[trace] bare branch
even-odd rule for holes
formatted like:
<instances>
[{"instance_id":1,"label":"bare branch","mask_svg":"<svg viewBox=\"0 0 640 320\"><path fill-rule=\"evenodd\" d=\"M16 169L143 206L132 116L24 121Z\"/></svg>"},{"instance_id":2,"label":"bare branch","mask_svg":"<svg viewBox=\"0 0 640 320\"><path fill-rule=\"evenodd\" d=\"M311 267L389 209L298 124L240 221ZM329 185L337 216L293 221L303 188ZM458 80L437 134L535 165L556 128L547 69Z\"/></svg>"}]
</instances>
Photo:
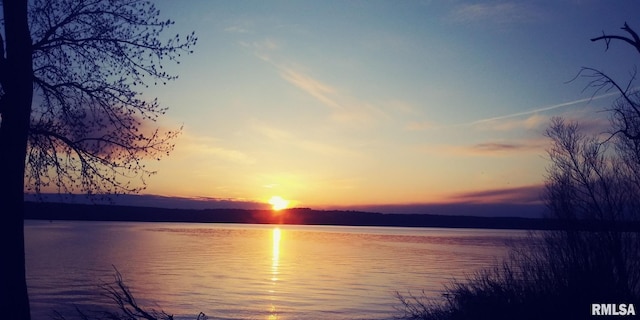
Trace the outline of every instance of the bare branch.
<instances>
[{"instance_id":1,"label":"bare branch","mask_svg":"<svg viewBox=\"0 0 640 320\"><path fill-rule=\"evenodd\" d=\"M635 31L630 28L626 22L625 22L623 27L621 29L625 31L631 35L631 38L625 36L615 35L606 35L603 30L603 35L601 36L590 39L593 42L604 40L606 45L605 51L609 50L611 40L617 40L625 42L633 46L640 54L640 39Z\"/></svg>"}]
</instances>

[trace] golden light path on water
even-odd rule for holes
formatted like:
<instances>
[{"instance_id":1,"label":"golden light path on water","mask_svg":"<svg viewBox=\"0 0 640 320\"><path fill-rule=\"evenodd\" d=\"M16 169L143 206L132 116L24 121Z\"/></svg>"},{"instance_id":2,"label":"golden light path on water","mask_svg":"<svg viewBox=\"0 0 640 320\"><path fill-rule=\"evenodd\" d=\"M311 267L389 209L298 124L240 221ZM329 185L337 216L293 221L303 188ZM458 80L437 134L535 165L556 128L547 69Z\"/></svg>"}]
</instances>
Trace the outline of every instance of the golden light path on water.
<instances>
[{"instance_id":1,"label":"golden light path on water","mask_svg":"<svg viewBox=\"0 0 640 320\"><path fill-rule=\"evenodd\" d=\"M272 289L270 291L272 300L269 312L268 320L273 320L278 319L277 309L274 303L275 297L275 288L278 280L279 270L278 271L279 265L280 246L281 234L281 229L277 227L272 230L272 237L273 241L272 250L271 276Z\"/></svg>"}]
</instances>

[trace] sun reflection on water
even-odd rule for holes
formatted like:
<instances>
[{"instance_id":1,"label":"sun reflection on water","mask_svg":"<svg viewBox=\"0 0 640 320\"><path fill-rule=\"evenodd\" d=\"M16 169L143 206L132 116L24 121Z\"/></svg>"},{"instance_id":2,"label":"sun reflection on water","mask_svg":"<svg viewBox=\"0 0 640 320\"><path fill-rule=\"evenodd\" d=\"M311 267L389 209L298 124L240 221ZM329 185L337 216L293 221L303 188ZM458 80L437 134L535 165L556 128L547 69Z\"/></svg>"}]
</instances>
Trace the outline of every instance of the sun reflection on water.
<instances>
[{"instance_id":1,"label":"sun reflection on water","mask_svg":"<svg viewBox=\"0 0 640 320\"><path fill-rule=\"evenodd\" d=\"M271 296L271 304L269 312L268 320L274 320L279 318L275 304L275 294L276 292L275 287L278 280L279 270L280 247L281 235L281 229L277 227L272 230L272 237L273 241L272 250L271 276L272 289L270 290Z\"/></svg>"},{"instance_id":2,"label":"sun reflection on water","mask_svg":"<svg viewBox=\"0 0 640 320\"><path fill-rule=\"evenodd\" d=\"M274 228L272 234L273 232L273 238L272 259L271 272L272 276L271 280L274 282L278 280L278 276L279 272L278 270L279 264L280 244L281 236L281 230L278 228Z\"/></svg>"}]
</instances>

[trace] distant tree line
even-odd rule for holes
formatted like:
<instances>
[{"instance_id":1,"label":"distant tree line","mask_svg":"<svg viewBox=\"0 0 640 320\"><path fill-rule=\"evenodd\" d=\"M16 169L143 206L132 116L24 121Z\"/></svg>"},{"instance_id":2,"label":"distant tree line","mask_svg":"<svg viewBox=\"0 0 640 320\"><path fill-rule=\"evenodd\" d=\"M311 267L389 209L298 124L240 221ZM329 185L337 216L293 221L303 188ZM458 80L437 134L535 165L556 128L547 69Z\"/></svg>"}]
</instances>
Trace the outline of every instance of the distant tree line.
<instances>
[{"instance_id":1,"label":"distant tree line","mask_svg":"<svg viewBox=\"0 0 640 320\"><path fill-rule=\"evenodd\" d=\"M223 209L176 209L110 205L27 202L25 213L26 219L56 220L119 221L177 222L221 223L278 224L319 225L378 226L419 227L478 228L536 230L557 230L565 227L569 222L553 219L506 217L457 216L428 214L384 214L371 212L349 211L329 211L306 209L284 209L276 214L271 210ZM595 220L586 220L570 225L574 230L611 230L614 226ZM615 225L619 230L640 231L640 221Z\"/></svg>"}]
</instances>

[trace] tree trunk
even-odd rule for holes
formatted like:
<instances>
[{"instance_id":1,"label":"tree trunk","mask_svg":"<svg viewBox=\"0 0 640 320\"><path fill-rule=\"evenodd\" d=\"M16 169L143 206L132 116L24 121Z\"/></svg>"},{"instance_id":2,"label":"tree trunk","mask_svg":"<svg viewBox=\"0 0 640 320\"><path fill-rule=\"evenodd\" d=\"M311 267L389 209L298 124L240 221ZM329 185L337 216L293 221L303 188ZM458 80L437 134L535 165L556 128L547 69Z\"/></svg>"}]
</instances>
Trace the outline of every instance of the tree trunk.
<instances>
[{"instance_id":1,"label":"tree trunk","mask_svg":"<svg viewBox=\"0 0 640 320\"><path fill-rule=\"evenodd\" d=\"M1 294L0 298L2 305L2 317L8 319L30 319L30 313L26 279L24 241L24 183L25 161L33 91L33 74L31 41L27 18L27 0L3 0L3 13L5 28L6 57L3 62L0 77L3 89L0 131L0 211L3 219L0 232L3 236L1 253L3 265Z\"/></svg>"}]
</instances>

